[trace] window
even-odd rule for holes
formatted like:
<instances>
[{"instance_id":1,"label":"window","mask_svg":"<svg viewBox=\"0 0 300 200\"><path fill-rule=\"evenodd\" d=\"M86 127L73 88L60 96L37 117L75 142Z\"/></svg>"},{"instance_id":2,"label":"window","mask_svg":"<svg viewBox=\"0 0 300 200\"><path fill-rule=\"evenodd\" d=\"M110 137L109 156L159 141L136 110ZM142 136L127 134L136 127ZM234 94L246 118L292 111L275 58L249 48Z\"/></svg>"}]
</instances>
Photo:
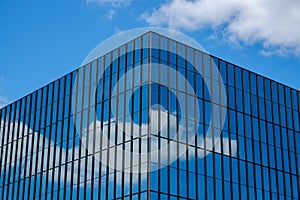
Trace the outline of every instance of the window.
<instances>
[{"instance_id":1,"label":"window","mask_svg":"<svg viewBox=\"0 0 300 200\"><path fill-rule=\"evenodd\" d=\"M209 55L205 54L203 54L204 71L204 76L208 78L211 78L211 59Z\"/></svg>"},{"instance_id":2,"label":"window","mask_svg":"<svg viewBox=\"0 0 300 200\"><path fill-rule=\"evenodd\" d=\"M222 61L220 61L220 73L222 77L222 80L225 86L227 83L227 73L226 62Z\"/></svg>"},{"instance_id":3,"label":"window","mask_svg":"<svg viewBox=\"0 0 300 200\"><path fill-rule=\"evenodd\" d=\"M235 73L236 87L237 88L241 90L243 89L242 78L242 72L240 68L236 67L235 68Z\"/></svg>"},{"instance_id":4,"label":"window","mask_svg":"<svg viewBox=\"0 0 300 200\"><path fill-rule=\"evenodd\" d=\"M252 73L250 73L250 77L251 91L252 94L257 95L257 90L256 79L256 75Z\"/></svg>"},{"instance_id":5,"label":"window","mask_svg":"<svg viewBox=\"0 0 300 200\"><path fill-rule=\"evenodd\" d=\"M227 66L228 72L228 85L232 86L233 88L235 86L234 75L234 68L232 64L228 64Z\"/></svg>"}]
</instances>

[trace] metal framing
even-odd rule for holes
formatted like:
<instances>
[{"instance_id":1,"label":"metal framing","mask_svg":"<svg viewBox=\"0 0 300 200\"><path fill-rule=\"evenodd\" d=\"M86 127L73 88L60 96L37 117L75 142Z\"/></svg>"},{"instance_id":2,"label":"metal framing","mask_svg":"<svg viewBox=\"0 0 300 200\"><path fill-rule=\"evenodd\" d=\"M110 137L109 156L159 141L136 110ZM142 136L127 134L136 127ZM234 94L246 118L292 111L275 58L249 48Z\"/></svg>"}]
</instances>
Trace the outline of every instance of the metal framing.
<instances>
[{"instance_id":1,"label":"metal framing","mask_svg":"<svg viewBox=\"0 0 300 200\"><path fill-rule=\"evenodd\" d=\"M173 198L190 199L253 199L278 199L285 198L296 199L300 198L300 92L271 80L209 55L209 67L205 61L206 54L153 32L149 32L59 79L0 110L0 196L4 199L20 198L25 199L47 198L56 199L141 199L148 198L169 199ZM113 76L118 80L123 73L144 63L144 59L148 60L149 69L153 67L151 62L155 54L153 44L163 45L161 40L167 41L168 57L162 58L161 52L163 48L159 48L156 60L160 64L164 62L171 67L172 51L177 53L175 62L177 75L182 69L188 80L188 74L192 74L191 81L195 90L201 85L201 95L186 94L187 84L182 92L178 83L178 76L170 78L170 68L167 69L167 89L171 89L170 80L176 78L176 95L183 93L188 108L188 98L194 98L194 107L199 104L203 121L200 127L206 130L207 103L213 111L214 106L223 106L209 101L205 95L206 87L203 80L201 84L197 82L197 72L188 68L189 64L198 65L196 56L201 55L202 74L210 73L212 91L214 82L222 83L218 80L212 80L213 74L212 62L216 64L226 82L228 102L227 123L223 131L229 138L222 137L219 151L215 149L211 150L207 144L201 149L197 136L194 144L190 144L187 136L184 142L177 138L177 155L179 155L179 145L185 145L188 149L185 154L185 160L179 159L173 163L169 163L172 149L168 149L167 164L166 171L151 172L152 158L148 156L148 172L146 176L129 174L99 164L93 154L99 155L100 160L106 152L107 164L113 160L116 165L121 155L123 163L130 162L133 171L133 159L126 160L125 153L110 159L110 152L120 144L124 151L128 144L131 151L135 148L135 139L140 153L142 149L142 133L139 127L139 139L134 138L134 123L130 123L131 139L126 141L126 135L117 128L119 118L126 119L126 111L120 116L119 110L126 107L127 90L134 94L136 88L133 80L138 77L139 84L143 85L143 71L139 72L139 78L132 69L132 81L125 79L124 92L118 87L116 96L112 97ZM170 142L171 118L171 91L167 92L166 98L168 114L167 119L167 137L163 136L159 131L157 135L151 135L150 126L148 132L147 151L151 153L151 136L158 139L158 149L165 142ZM142 103L147 100L148 108L148 119L151 119L151 103L152 86L147 85L148 99L145 99L141 91L138 97L133 94L130 113L134 114L134 97L139 99L138 125L142 126ZM94 136L92 153L82 147L80 140L84 133L85 126L101 118L100 127L95 123L91 126L87 126L86 133L87 138ZM181 116L177 101L176 110L176 129L180 128L181 119L186 121L185 133L190 132L188 124L197 120ZM102 130L108 126L108 136L117 135L113 146L103 144ZM95 99L91 99L92 86L99 83L96 90L101 91ZM177 189L175 194L171 182L174 170L176 174ZM179 52L184 49L184 66L179 66ZM211 157L199 158L199 149L209 153ZM108 113L108 119L115 117L116 123L104 122L104 117ZM161 102L161 87L159 86L156 94L159 105ZM112 106L116 106L116 116L103 111L110 110ZM166 162L159 153L157 167ZM109 83L109 93L106 99L105 82ZM108 63L110 68L100 77L101 72ZM121 52L125 51L123 67L121 65ZM121 94L125 100L123 105L118 104ZM101 134L101 141L95 141L95 134ZM243 124L241 129L237 119L241 116ZM95 147L99 142L101 151L96 153ZM75 128L73 120L80 122L80 127ZM188 60L189 50L193 53L192 60ZM151 70L148 71L148 81L152 78ZM112 105L112 98L116 98L117 105ZM171 49L171 42L176 44L176 49ZM75 81L78 74L83 78L79 81ZM200 158L203 162L204 171L201 170ZM112 74L112 68L116 66L116 74ZM161 127L161 118L159 113L158 123ZM94 84L92 76L99 81ZM139 55L134 48L141 49ZM75 99L70 98L75 91ZM163 183L168 183L165 191ZM149 54L144 58L144 51ZM164 77L159 73L159 80ZM118 136L123 143L118 143ZM262 160L266 155L269 160ZM198 126L194 122L194 130ZM144 43L151 48L145 48ZM139 162L141 171L141 156ZM164 112L159 108L158 113Z\"/></svg>"}]
</instances>

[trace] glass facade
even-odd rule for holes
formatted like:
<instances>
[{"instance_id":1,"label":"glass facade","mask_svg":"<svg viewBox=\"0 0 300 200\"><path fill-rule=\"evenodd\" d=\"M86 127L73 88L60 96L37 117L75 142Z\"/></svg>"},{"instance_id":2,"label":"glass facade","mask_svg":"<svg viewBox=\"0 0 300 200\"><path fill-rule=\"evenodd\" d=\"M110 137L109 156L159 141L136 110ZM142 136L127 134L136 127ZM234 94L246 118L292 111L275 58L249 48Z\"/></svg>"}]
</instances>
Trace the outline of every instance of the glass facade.
<instances>
[{"instance_id":1,"label":"glass facade","mask_svg":"<svg viewBox=\"0 0 300 200\"><path fill-rule=\"evenodd\" d=\"M84 66L7 106L0 110L0 198L5 199L217 199L299 199L300 187L300 92L281 84L153 32L148 32L141 36ZM214 101L212 97L224 98L220 91L220 85L226 89L226 106L220 101ZM183 76L187 81L184 85L178 80ZM218 137L214 137L218 131L222 134ZM148 154L159 149L158 153ZM213 137L205 137L206 133ZM199 108L198 114L194 109ZM200 74L196 69L201 69ZM194 90L189 90L188 85ZM156 82L152 81L155 76Z\"/></svg>"}]
</instances>

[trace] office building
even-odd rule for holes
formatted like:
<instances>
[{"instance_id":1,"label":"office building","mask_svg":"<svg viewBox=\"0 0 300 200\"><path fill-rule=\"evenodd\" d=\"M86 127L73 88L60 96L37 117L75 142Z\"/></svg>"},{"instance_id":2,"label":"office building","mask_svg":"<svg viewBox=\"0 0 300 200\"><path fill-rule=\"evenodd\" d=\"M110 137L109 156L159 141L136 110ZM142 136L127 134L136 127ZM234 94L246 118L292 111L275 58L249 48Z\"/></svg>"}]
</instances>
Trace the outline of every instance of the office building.
<instances>
[{"instance_id":1,"label":"office building","mask_svg":"<svg viewBox=\"0 0 300 200\"><path fill-rule=\"evenodd\" d=\"M0 110L0 199L167 199L290 199L300 199L300 129L299 124L300 92L282 84L205 53L199 50L155 32L149 31L82 66L82 67L14 102Z\"/></svg>"}]
</instances>

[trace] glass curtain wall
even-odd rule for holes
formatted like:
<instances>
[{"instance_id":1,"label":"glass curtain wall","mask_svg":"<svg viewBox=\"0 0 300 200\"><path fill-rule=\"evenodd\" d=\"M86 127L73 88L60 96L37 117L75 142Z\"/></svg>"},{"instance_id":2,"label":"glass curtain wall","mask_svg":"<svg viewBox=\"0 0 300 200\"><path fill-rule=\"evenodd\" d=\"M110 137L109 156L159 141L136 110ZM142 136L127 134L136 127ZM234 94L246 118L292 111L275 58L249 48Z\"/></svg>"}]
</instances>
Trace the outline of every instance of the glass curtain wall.
<instances>
[{"instance_id":1,"label":"glass curtain wall","mask_svg":"<svg viewBox=\"0 0 300 200\"><path fill-rule=\"evenodd\" d=\"M299 124L300 92L276 82L153 32L149 32L11 104L0 110L0 197L6 199L151 199L299 199L300 187L300 129ZM154 156L133 158L115 150L119 148L126 152L143 153L161 149L166 146L168 147ZM227 105L212 101L211 95L220 95L218 88L223 85L226 89ZM217 130L222 133L216 145L213 138L204 140L207 131L212 131L212 136ZM226 111L224 126L220 126L221 119L213 116L219 116L224 107ZM179 77L183 76L187 80L186 84L180 84ZM158 83L152 82L153 76L157 77ZM214 75L218 72L214 66L219 70L221 77ZM199 113L195 113L195 107L199 107ZM188 84L192 86L193 92L188 89ZM180 99L184 99L184 103L180 103ZM150 131L158 127L158 131ZM200 74L196 69L201 69ZM151 125L145 130L146 125Z\"/></svg>"}]
</instances>

